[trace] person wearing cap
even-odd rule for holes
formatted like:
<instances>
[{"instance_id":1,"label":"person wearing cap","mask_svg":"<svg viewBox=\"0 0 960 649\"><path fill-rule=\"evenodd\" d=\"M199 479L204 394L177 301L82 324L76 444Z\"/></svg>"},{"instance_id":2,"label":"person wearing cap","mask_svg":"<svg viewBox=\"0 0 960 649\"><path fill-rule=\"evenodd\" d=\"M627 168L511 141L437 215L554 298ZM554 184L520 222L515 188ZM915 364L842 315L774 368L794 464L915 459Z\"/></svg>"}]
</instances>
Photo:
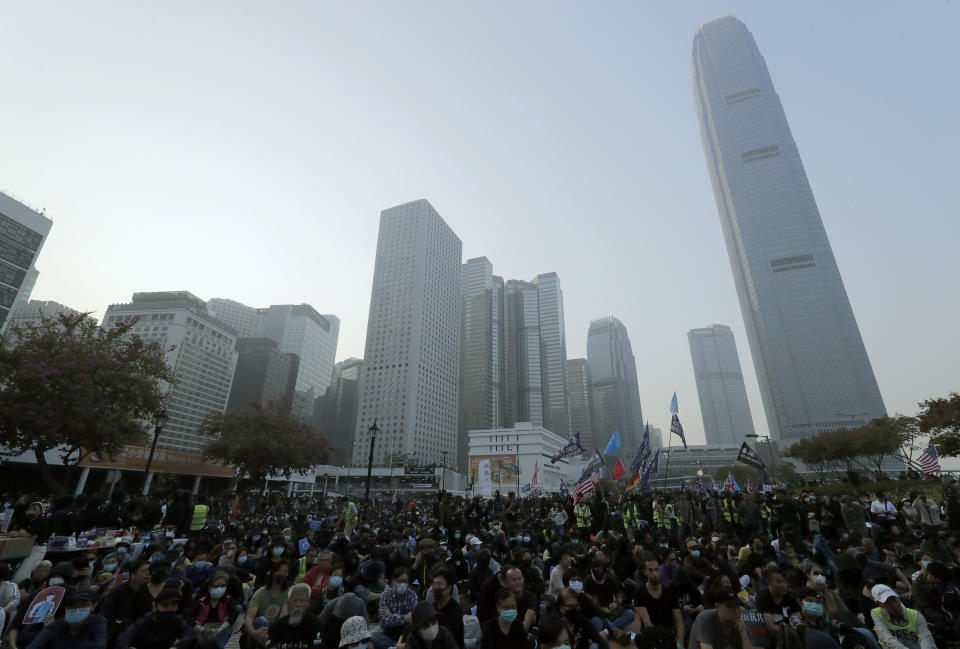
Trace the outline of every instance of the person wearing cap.
<instances>
[{"instance_id":1,"label":"person wearing cap","mask_svg":"<svg viewBox=\"0 0 960 649\"><path fill-rule=\"evenodd\" d=\"M64 617L53 622L44 628L36 638L28 645L28 649L104 649L107 645L107 622L102 616L90 613L97 596L91 590L78 590L64 599Z\"/></svg>"},{"instance_id":2,"label":"person wearing cap","mask_svg":"<svg viewBox=\"0 0 960 649\"><path fill-rule=\"evenodd\" d=\"M339 649L371 649L372 645L369 627L367 620L361 616L354 616L347 619L343 624L340 631L340 638Z\"/></svg>"},{"instance_id":3,"label":"person wearing cap","mask_svg":"<svg viewBox=\"0 0 960 649\"><path fill-rule=\"evenodd\" d=\"M287 649L319 649L322 642L322 630L320 620L314 615L308 612L311 595L310 586L299 582L288 589L287 614L281 617L269 626L267 648L280 647Z\"/></svg>"},{"instance_id":4,"label":"person wearing cap","mask_svg":"<svg viewBox=\"0 0 960 649\"><path fill-rule=\"evenodd\" d=\"M904 607L896 591L888 586L882 584L872 587L871 597L879 605L870 611L874 629L883 649L936 649L935 643L924 616L920 611Z\"/></svg>"},{"instance_id":5,"label":"person wearing cap","mask_svg":"<svg viewBox=\"0 0 960 649\"><path fill-rule=\"evenodd\" d=\"M181 594L177 588L165 588L154 600L154 610L136 621L120 634L114 649L165 649L173 647L180 648L191 647L198 635L178 612Z\"/></svg>"},{"instance_id":6,"label":"person wearing cap","mask_svg":"<svg viewBox=\"0 0 960 649\"><path fill-rule=\"evenodd\" d=\"M413 609L409 626L405 629L397 644L396 649L458 649L450 631L439 624L437 611L430 602L420 602Z\"/></svg>"},{"instance_id":7,"label":"person wearing cap","mask_svg":"<svg viewBox=\"0 0 960 649\"><path fill-rule=\"evenodd\" d=\"M741 619L742 603L734 588L726 587L709 592L709 597L715 604L715 608L703 610L697 617L690 631L687 649L751 649L752 645L746 625Z\"/></svg>"}]
</instances>

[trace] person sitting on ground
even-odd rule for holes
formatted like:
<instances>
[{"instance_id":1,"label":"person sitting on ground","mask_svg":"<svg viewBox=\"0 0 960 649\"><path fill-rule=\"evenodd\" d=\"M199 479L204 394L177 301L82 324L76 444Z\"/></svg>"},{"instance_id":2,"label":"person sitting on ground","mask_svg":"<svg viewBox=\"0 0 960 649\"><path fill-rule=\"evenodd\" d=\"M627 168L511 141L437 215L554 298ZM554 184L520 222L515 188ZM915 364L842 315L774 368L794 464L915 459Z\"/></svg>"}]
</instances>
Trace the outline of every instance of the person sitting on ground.
<instances>
[{"instance_id":1,"label":"person sitting on ground","mask_svg":"<svg viewBox=\"0 0 960 649\"><path fill-rule=\"evenodd\" d=\"M440 624L451 632L458 647L464 647L464 632L463 615L460 604L453 599L453 591L456 581L453 571L441 563L434 568L431 591L433 603L438 612Z\"/></svg>"},{"instance_id":2,"label":"person sitting on ground","mask_svg":"<svg viewBox=\"0 0 960 649\"><path fill-rule=\"evenodd\" d=\"M745 624L741 619L742 603L735 589L730 587L723 587L710 592L709 599L715 603L716 608L706 609L699 614L691 629L687 649L752 649L752 644Z\"/></svg>"},{"instance_id":3,"label":"person sitting on ground","mask_svg":"<svg viewBox=\"0 0 960 649\"><path fill-rule=\"evenodd\" d=\"M320 649L322 638L322 631L319 619L307 610L310 603L311 595L310 587L302 582L290 587L287 593L287 615L283 616L269 626L267 647L281 647L285 649Z\"/></svg>"},{"instance_id":4,"label":"person sitting on ground","mask_svg":"<svg viewBox=\"0 0 960 649\"><path fill-rule=\"evenodd\" d=\"M396 649L458 649L450 631L439 625L437 611L430 602L420 602L414 608L411 615L411 621L397 644Z\"/></svg>"},{"instance_id":5,"label":"person sitting on ground","mask_svg":"<svg viewBox=\"0 0 960 649\"><path fill-rule=\"evenodd\" d=\"M888 586L880 584L871 588L871 597L879 605L870 612L875 633L884 649L937 649L923 613L914 609L905 608L896 592Z\"/></svg>"},{"instance_id":6,"label":"person sitting on ground","mask_svg":"<svg viewBox=\"0 0 960 649\"><path fill-rule=\"evenodd\" d=\"M180 649L191 647L197 638L197 634L177 611L180 602L181 592L174 588L166 588L154 599L154 611L142 617L121 633L117 641L116 649L167 649L173 647Z\"/></svg>"},{"instance_id":7,"label":"person sitting on ground","mask_svg":"<svg viewBox=\"0 0 960 649\"><path fill-rule=\"evenodd\" d=\"M481 649L529 649L526 631L518 614L516 596L510 588L504 587L497 592L496 599L497 616L486 620L481 627Z\"/></svg>"},{"instance_id":8,"label":"person sitting on ground","mask_svg":"<svg viewBox=\"0 0 960 649\"><path fill-rule=\"evenodd\" d=\"M30 644L28 649L104 649L107 645L107 622L102 616L90 613L97 596L90 590L78 590L64 599L64 617L53 622L44 628Z\"/></svg>"},{"instance_id":9,"label":"person sitting on ground","mask_svg":"<svg viewBox=\"0 0 960 649\"><path fill-rule=\"evenodd\" d=\"M367 620L361 616L354 616L347 619L341 627L339 649L372 649L373 645L371 638L371 634Z\"/></svg>"},{"instance_id":10,"label":"person sitting on ground","mask_svg":"<svg viewBox=\"0 0 960 649\"><path fill-rule=\"evenodd\" d=\"M412 612L419 600L418 595L409 586L410 574L406 567L397 567L393 573L391 587L386 590L380 600L379 618L382 632L395 640L399 638L406 624L409 624L412 618Z\"/></svg>"}]
</instances>

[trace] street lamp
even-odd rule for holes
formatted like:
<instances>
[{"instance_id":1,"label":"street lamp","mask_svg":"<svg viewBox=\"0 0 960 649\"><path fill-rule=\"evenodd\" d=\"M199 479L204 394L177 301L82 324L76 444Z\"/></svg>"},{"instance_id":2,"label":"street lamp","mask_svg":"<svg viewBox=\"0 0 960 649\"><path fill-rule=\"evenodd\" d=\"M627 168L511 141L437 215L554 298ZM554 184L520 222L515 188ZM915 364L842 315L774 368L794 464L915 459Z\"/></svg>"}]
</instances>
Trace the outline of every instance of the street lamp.
<instances>
[{"instance_id":1,"label":"street lamp","mask_svg":"<svg viewBox=\"0 0 960 649\"><path fill-rule=\"evenodd\" d=\"M166 410L163 409L155 414L153 423L155 425L153 438L145 468L145 482L142 493L144 496L148 494L149 488L152 480L151 479L150 471L157 444L163 428L168 418Z\"/></svg>"},{"instance_id":2,"label":"street lamp","mask_svg":"<svg viewBox=\"0 0 960 649\"><path fill-rule=\"evenodd\" d=\"M370 447L368 461L368 468L364 500L369 504L369 497L372 475L372 464L373 460L376 437L379 430L375 419L368 431L370 434Z\"/></svg>"},{"instance_id":3,"label":"street lamp","mask_svg":"<svg viewBox=\"0 0 960 649\"><path fill-rule=\"evenodd\" d=\"M442 480L441 485L441 492L445 491L445 484L446 462L446 457L449 451L442 451L443 459L443 471L441 479Z\"/></svg>"},{"instance_id":4,"label":"street lamp","mask_svg":"<svg viewBox=\"0 0 960 649\"><path fill-rule=\"evenodd\" d=\"M775 459L771 445L769 435L761 435L754 433L744 435L745 438L764 439L768 453L768 457L771 466L775 465L776 463Z\"/></svg>"}]
</instances>

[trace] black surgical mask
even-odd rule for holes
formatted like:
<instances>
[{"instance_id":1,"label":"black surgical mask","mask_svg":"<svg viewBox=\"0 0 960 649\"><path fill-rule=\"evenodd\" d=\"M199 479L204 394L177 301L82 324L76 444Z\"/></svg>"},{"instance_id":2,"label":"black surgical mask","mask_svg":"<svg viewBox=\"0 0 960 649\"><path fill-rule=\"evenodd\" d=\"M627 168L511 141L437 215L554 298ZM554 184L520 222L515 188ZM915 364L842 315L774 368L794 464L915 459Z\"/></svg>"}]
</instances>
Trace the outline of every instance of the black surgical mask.
<instances>
[{"instance_id":1,"label":"black surgical mask","mask_svg":"<svg viewBox=\"0 0 960 649\"><path fill-rule=\"evenodd\" d=\"M169 574L169 570L155 570L150 572L150 579L151 583L158 584L163 582Z\"/></svg>"}]
</instances>

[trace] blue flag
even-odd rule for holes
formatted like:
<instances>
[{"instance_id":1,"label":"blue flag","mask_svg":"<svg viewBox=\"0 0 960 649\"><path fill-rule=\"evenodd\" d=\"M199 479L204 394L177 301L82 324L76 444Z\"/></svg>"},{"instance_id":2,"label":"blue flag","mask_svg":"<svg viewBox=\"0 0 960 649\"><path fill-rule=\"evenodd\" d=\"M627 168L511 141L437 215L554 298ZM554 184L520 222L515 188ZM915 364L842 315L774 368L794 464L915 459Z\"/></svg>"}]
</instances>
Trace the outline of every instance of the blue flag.
<instances>
[{"instance_id":1,"label":"blue flag","mask_svg":"<svg viewBox=\"0 0 960 649\"><path fill-rule=\"evenodd\" d=\"M658 473L659 465L660 450L658 449L652 460L645 469L641 478L641 491L652 491L652 486L651 481L654 474Z\"/></svg>"},{"instance_id":2,"label":"blue flag","mask_svg":"<svg viewBox=\"0 0 960 649\"><path fill-rule=\"evenodd\" d=\"M645 429L644 436L627 473L630 477L645 468L646 463L650 457L651 453L649 434L649 423L647 423Z\"/></svg>"},{"instance_id":3,"label":"blue flag","mask_svg":"<svg viewBox=\"0 0 960 649\"><path fill-rule=\"evenodd\" d=\"M678 414L678 404L677 395L675 391L670 404L670 412L674 414Z\"/></svg>"},{"instance_id":4,"label":"blue flag","mask_svg":"<svg viewBox=\"0 0 960 649\"><path fill-rule=\"evenodd\" d=\"M617 454L617 452L621 445L618 429L615 429L604 451L604 455L613 455Z\"/></svg>"}]
</instances>

